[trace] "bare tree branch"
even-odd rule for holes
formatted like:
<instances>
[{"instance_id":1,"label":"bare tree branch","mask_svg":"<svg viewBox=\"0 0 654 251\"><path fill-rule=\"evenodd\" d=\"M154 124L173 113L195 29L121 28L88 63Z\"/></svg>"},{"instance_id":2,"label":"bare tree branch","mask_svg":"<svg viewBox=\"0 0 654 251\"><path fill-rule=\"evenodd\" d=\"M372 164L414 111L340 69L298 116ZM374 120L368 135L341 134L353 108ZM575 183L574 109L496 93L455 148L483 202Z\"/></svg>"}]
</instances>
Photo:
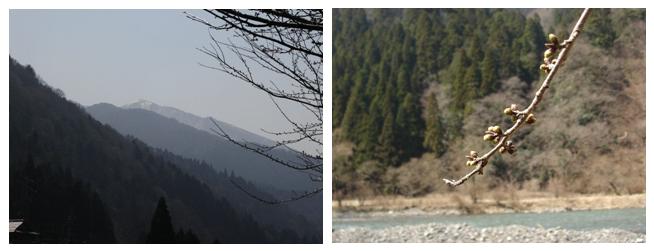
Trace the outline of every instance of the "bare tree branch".
<instances>
[{"instance_id":1,"label":"bare tree branch","mask_svg":"<svg viewBox=\"0 0 654 251\"><path fill-rule=\"evenodd\" d=\"M323 17L322 10L205 10L210 16L206 19L185 12L186 17L209 27L210 45L197 49L217 61L217 66L201 65L208 68L218 70L238 79L267 94L280 114L289 123L289 128L282 131L263 131L273 136L283 138L270 145L263 145L253 142L241 141L230 136L214 121L215 128L213 132L238 146L262 156L289 169L306 174L309 181L319 184L315 189L311 189L291 198L277 201L264 200L239 187L251 197L263 202L271 204L281 203L309 197L322 191L322 133L323 85L322 66L323 60L322 39ZM309 112L313 117L312 121L300 121L295 118L280 104L279 100L287 101L283 105L296 105ZM212 31L228 31L241 40L238 44L230 40L220 41L213 36ZM289 146L303 142L315 146L315 154L296 150ZM282 148L295 154L295 159L283 159L276 155L272 150ZM283 80L272 80L267 75L262 81L255 74L261 70L267 71L280 76Z\"/></svg>"},{"instance_id":2,"label":"bare tree branch","mask_svg":"<svg viewBox=\"0 0 654 251\"><path fill-rule=\"evenodd\" d=\"M517 106L513 105L505 110L505 113L514 117L515 123L507 130L503 132L498 126L490 127L484 138L486 140L492 140L496 141L496 145L488 152L481 157L477 156L476 152L472 151L468 157L469 161L467 162L468 166L477 166L473 170L457 180L443 179L444 182L450 186L455 187L462 184L475 174L483 174L483 167L487 164L490 157L498 151L502 152L507 151L511 154L514 150L514 146L509 139L517 129L525 123L533 123L534 119L532 112L541 101L545 92L549 87L551 81L565 60L576 39L581 32L584 24L587 18L590 13L590 9L586 8L582 13L569 38L560 45L563 49L560 52L556 60L550 61L546 51L545 62L548 64L540 68L549 73L541 86L537 91L531 103L528 107L521 111L517 110ZM558 44L555 38L552 43Z\"/></svg>"},{"instance_id":3,"label":"bare tree branch","mask_svg":"<svg viewBox=\"0 0 654 251\"><path fill-rule=\"evenodd\" d=\"M231 183L240 190L245 193L252 198L264 203L273 205L275 204L279 204L294 201L313 196L322 192L322 188L316 189L309 191L302 192L300 195L290 197L290 198L285 199L281 200L277 200L265 199L250 192L246 189L233 180L230 180Z\"/></svg>"}]
</instances>

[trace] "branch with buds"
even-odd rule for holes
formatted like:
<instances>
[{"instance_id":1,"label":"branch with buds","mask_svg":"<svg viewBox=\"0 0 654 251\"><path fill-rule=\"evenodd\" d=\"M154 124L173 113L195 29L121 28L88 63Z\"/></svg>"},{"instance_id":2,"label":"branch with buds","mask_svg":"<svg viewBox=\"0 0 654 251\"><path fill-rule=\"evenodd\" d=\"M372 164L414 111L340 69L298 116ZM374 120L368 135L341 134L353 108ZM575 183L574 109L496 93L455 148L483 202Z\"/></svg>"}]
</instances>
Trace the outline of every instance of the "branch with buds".
<instances>
[{"instance_id":1,"label":"branch with buds","mask_svg":"<svg viewBox=\"0 0 654 251\"><path fill-rule=\"evenodd\" d=\"M558 38L553 34L549 34L548 38L549 42L545 46L547 49L544 54L544 63L540 67L541 70L548 74L541 86L536 93L534 98L529 106L521 111L516 104L512 104L508 107L504 109L503 113L512 117L514 124L508 129L504 131L498 126L493 126L489 127L484 136L484 140L490 142L495 145L490 151L481 156L475 151L471 151L467 157L469 161L465 162L467 166L476 166L473 170L464 176L457 180L442 179L449 186L455 187L462 184L475 174L483 175L483 169L487 164L490 157L497 152L513 154L516 150L515 146L510 139L514 132L525 123L532 124L536 121L532 111L541 102L544 93L549 87L551 80L565 60L569 51L583 28L583 26L591 10L586 7L582 13L569 38L562 43L558 43ZM560 49L558 57L554 58L556 54Z\"/></svg>"}]
</instances>

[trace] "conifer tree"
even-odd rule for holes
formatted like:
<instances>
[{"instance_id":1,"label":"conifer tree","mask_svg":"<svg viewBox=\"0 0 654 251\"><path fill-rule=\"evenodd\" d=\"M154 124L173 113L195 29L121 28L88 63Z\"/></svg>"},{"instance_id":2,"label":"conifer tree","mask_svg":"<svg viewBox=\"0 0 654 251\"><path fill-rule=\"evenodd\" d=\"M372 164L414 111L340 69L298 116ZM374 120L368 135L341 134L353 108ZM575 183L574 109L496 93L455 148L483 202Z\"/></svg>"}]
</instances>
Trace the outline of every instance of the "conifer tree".
<instances>
[{"instance_id":1,"label":"conifer tree","mask_svg":"<svg viewBox=\"0 0 654 251\"><path fill-rule=\"evenodd\" d=\"M385 115L383 127L379 136L379 142L376 151L377 159L380 159L382 164L387 165L396 165L399 163L398 158L396 146L397 144L395 135L396 131L394 127L394 116L392 112Z\"/></svg>"},{"instance_id":2,"label":"conifer tree","mask_svg":"<svg viewBox=\"0 0 654 251\"><path fill-rule=\"evenodd\" d=\"M441 156L446 150L445 128L441 117L441 113L439 108L437 99L435 93L431 93L427 99L427 105L425 111L425 118L426 126L424 138L423 142L423 146L433 152L438 156Z\"/></svg>"},{"instance_id":3,"label":"conifer tree","mask_svg":"<svg viewBox=\"0 0 654 251\"><path fill-rule=\"evenodd\" d=\"M175 235L165 198L161 197L159 200L156 208L151 222L150 231L147 237L147 243L160 244L175 243Z\"/></svg>"}]
</instances>

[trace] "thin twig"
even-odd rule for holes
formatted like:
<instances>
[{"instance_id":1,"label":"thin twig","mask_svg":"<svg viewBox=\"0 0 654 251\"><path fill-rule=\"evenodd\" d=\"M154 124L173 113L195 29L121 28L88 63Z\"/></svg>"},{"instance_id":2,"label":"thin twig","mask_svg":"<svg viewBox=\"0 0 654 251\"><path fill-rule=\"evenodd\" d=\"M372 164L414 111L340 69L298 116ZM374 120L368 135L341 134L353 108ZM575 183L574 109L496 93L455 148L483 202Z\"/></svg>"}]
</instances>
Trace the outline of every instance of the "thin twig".
<instances>
[{"instance_id":1,"label":"thin twig","mask_svg":"<svg viewBox=\"0 0 654 251\"><path fill-rule=\"evenodd\" d=\"M322 192L323 188L315 188L314 190L306 191L305 191L298 195L290 197L290 198L280 200L274 199L266 199L254 194L250 192L246 189L244 188L235 181L234 180L230 180L231 183L238 189L245 193L250 197L255 199L261 202L272 205L295 201L315 195L321 192Z\"/></svg>"},{"instance_id":2,"label":"thin twig","mask_svg":"<svg viewBox=\"0 0 654 251\"><path fill-rule=\"evenodd\" d=\"M590 12L590 8L586 8L582 13L569 38L564 42L565 46L558 55L556 62L539 89L536 93L534 98L531 103L526 109L516 112L517 119L512 127L502 133L498 142L489 152L480 157L474 159L473 162L476 167L469 173L457 180L442 179L445 183L452 187L455 187L462 184L475 174L482 174L484 166L488 163L488 159L500 149L508 141L515 131L526 122L527 117L532 111L542 100L543 95L548 88L553 77L567 58L567 55L581 31L586 20Z\"/></svg>"}]
</instances>

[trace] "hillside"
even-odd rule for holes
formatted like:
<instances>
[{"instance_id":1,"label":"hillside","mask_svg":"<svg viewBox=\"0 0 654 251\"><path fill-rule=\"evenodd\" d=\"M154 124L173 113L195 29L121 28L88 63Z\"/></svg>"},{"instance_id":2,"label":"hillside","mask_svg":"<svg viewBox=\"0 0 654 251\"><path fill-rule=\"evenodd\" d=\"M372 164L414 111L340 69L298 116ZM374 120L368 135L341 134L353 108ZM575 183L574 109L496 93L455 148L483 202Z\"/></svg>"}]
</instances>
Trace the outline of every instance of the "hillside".
<instances>
[{"instance_id":1,"label":"hillside","mask_svg":"<svg viewBox=\"0 0 654 251\"><path fill-rule=\"evenodd\" d=\"M129 109L141 109L151 111L168 118L174 119L179 122L209 133L213 133L212 129L216 129L215 126L210 117L201 117L181 110L173 107L164 106L145 100L139 100L137 102L125 105L120 108ZM274 145L273 141L264 137L225 122L215 119L214 120L225 132L238 141L249 142L264 145Z\"/></svg>"},{"instance_id":2,"label":"hillside","mask_svg":"<svg viewBox=\"0 0 654 251\"><path fill-rule=\"evenodd\" d=\"M286 190L304 190L312 188L312 184L305 174L285 167L255 153L246 150L220 137L205 131L184 124L175 119L168 118L157 113L141 109L124 109L109 104L103 103L91 106L87 108L88 113L99 121L114 128L123 135L132 135L154 147L164 149L179 155L207 162L219 172L225 170L245 178L262 186L270 186ZM274 151L281 159L294 159L292 153L287 151Z\"/></svg>"},{"instance_id":3,"label":"hillside","mask_svg":"<svg viewBox=\"0 0 654 251\"><path fill-rule=\"evenodd\" d=\"M131 135L140 139L147 143L178 155L202 161L200 169L207 167L213 169L219 176L204 171L195 176L207 184L216 185L220 192L234 203L238 203L251 210L254 218L275 225L289 225L297 219L300 223L296 229L306 229L310 232L320 231L322 227L322 199L319 195L272 208L248 197L232 185L227 173L233 173L237 177L242 177L252 183L248 191L263 197L283 199L292 197L304 190L313 188L317 184L311 181L303 174L289 169L236 146L220 137L207 132L210 120L175 108L158 105L145 100L119 108L109 104L97 104L86 108L89 113L101 122L106 123L125 135ZM249 142L269 144L270 140L225 123L222 126L236 137L240 135ZM270 152L281 158L294 160L293 153L283 149L274 149ZM304 217L312 226L306 226ZM288 212L294 212L293 216Z\"/></svg>"},{"instance_id":4,"label":"hillside","mask_svg":"<svg viewBox=\"0 0 654 251\"><path fill-rule=\"evenodd\" d=\"M485 128L491 125L510 126L511 120L502 114L503 109L513 103L523 107L529 103L544 76L538 72L546 34L551 32L565 38L581 12L577 9L521 10L499 9L379 10L365 11L354 9L334 11L334 44L334 198L363 198L373 195L421 196L431 193L461 192L477 198L485 194L518 190L548 192L556 195L568 193L597 193L630 194L645 192L645 11L630 9L598 9L593 12L571 54L553 81L551 87L535 111L537 122L520 130L513 138L519 150L513 155L496 155L490 162L483 176L476 176L473 181L455 189L448 188L440 179L458 177L466 172L465 157L471 149L483 153L492 147L482 140Z\"/></svg>"},{"instance_id":5,"label":"hillside","mask_svg":"<svg viewBox=\"0 0 654 251\"><path fill-rule=\"evenodd\" d=\"M43 83L32 67L21 65L10 57L9 81L10 115L10 184L14 184L10 190L10 218L21 218L30 223L24 231L41 231L53 222L60 222L58 231L83 232L85 227L56 212L69 212L75 208L75 201L91 201L92 209L81 208L82 213L99 212L98 223L106 237L96 242L111 242L111 230L117 243L143 243L148 232L153 212L160 198L166 199L175 230L181 229L192 230L202 242L245 243L288 242L292 243L313 238L287 229L275 228L258 223L247 211L237 208L202 182L187 173L179 166L137 139L123 136L109 126L103 125L85 112L83 108L65 99L62 95ZM51 184L39 178L39 173L53 172L65 182ZM67 191L80 191L81 195L56 196ZM79 242L75 237L50 241L55 242ZM34 210L35 207L48 207L55 204L59 209ZM83 184L80 189L66 184ZM106 221L101 217L106 212ZM36 189L44 186L50 189ZM34 190L44 192L34 194Z\"/></svg>"}]
</instances>

